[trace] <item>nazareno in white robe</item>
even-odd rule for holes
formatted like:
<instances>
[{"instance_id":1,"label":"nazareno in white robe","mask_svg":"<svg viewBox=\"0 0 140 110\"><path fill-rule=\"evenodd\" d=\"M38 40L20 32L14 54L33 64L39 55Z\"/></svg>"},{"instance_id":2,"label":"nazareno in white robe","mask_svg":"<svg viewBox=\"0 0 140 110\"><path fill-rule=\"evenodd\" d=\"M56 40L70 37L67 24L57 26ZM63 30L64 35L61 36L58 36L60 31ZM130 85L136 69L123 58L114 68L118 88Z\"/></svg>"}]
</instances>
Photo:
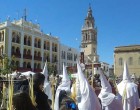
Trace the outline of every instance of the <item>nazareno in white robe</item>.
<instances>
[{"instance_id":1,"label":"nazareno in white robe","mask_svg":"<svg viewBox=\"0 0 140 110\"><path fill-rule=\"evenodd\" d=\"M118 91L119 93L122 97L123 106L123 110L134 110L136 108L140 107L140 105L137 86L135 83L131 82L131 80L128 70L127 64L128 63L124 62L124 67L123 76L123 80L119 83L117 87L118 87Z\"/></svg>"}]
</instances>

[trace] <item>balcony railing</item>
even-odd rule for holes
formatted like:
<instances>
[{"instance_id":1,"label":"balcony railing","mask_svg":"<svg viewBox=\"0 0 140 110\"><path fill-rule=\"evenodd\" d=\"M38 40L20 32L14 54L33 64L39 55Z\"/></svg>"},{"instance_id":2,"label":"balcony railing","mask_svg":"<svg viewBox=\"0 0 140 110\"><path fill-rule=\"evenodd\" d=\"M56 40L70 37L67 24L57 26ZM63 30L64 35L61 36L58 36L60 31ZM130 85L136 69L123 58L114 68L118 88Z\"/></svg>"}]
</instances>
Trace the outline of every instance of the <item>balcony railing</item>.
<instances>
[{"instance_id":1,"label":"balcony railing","mask_svg":"<svg viewBox=\"0 0 140 110\"><path fill-rule=\"evenodd\" d=\"M18 70L20 72L32 71L32 68L30 68L18 67L17 71Z\"/></svg>"},{"instance_id":2,"label":"balcony railing","mask_svg":"<svg viewBox=\"0 0 140 110\"><path fill-rule=\"evenodd\" d=\"M42 57L36 56L34 56L34 60L36 60L41 61L42 59Z\"/></svg>"},{"instance_id":3,"label":"balcony railing","mask_svg":"<svg viewBox=\"0 0 140 110\"><path fill-rule=\"evenodd\" d=\"M12 52L12 57L13 55L16 56L14 57L21 58L21 54L19 53Z\"/></svg>"},{"instance_id":4,"label":"balcony railing","mask_svg":"<svg viewBox=\"0 0 140 110\"><path fill-rule=\"evenodd\" d=\"M25 59L32 59L32 55L28 55L24 54L23 57Z\"/></svg>"},{"instance_id":5,"label":"balcony railing","mask_svg":"<svg viewBox=\"0 0 140 110\"><path fill-rule=\"evenodd\" d=\"M42 72L42 69L34 69L34 72Z\"/></svg>"}]
</instances>

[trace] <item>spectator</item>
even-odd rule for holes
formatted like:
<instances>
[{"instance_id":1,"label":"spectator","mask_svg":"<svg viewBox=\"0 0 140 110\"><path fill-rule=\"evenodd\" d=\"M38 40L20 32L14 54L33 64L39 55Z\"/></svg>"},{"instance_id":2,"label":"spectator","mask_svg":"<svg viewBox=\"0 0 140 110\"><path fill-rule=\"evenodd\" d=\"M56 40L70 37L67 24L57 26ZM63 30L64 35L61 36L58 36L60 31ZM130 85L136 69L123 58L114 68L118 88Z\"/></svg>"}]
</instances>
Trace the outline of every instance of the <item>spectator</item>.
<instances>
[{"instance_id":1,"label":"spectator","mask_svg":"<svg viewBox=\"0 0 140 110\"><path fill-rule=\"evenodd\" d=\"M34 86L34 90L36 99L37 106L36 106L38 110L51 110L51 109L48 103L48 96L43 92L43 88L45 79L45 76L44 75L40 73L37 73L33 75Z\"/></svg>"},{"instance_id":2,"label":"spectator","mask_svg":"<svg viewBox=\"0 0 140 110\"><path fill-rule=\"evenodd\" d=\"M31 100L28 94L24 92L22 92L15 94L13 97L13 109L16 110L37 110L34 105L33 105Z\"/></svg>"}]
</instances>

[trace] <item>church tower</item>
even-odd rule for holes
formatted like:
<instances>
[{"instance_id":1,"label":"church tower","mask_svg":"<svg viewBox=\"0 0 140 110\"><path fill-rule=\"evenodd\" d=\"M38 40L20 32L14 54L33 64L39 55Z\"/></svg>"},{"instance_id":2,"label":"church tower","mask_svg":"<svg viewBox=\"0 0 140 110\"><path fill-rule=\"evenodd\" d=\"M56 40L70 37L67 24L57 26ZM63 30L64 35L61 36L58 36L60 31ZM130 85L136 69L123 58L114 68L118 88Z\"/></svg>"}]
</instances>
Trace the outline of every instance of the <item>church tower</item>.
<instances>
[{"instance_id":1,"label":"church tower","mask_svg":"<svg viewBox=\"0 0 140 110\"><path fill-rule=\"evenodd\" d=\"M88 12L84 22L84 26L82 28L82 36L81 47L84 53L85 57L87 56L88 57L93 61L98 62L97 47L97 28L95 28L95 21L93 16L92 15L92 10L90 5L88 11Z\"/></svg>"}]
</instances>

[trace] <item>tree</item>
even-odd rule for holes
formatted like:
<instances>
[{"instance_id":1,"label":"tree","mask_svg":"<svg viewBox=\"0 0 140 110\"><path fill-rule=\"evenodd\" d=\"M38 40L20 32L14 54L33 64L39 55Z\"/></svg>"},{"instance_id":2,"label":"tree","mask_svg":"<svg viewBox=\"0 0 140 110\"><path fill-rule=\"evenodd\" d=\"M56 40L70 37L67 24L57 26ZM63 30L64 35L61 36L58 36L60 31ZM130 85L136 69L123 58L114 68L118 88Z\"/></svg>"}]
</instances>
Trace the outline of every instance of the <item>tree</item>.
<instances>
[{"instance_id":1,"label":"tree","mask_svg":"<svg viewBox=\"0 0 140 110\"><path fill-rule=\"evenodd\" d=\"M2 62L2 67L0 71L1 74L6 75L6 73L8 77L8 74L12 73L12 71L16 69L16 66L14 62L13 64L15 57L13 56L12 55L11 59L5 54L4 54L0 56L1 64Z\"/></svg>"}]
</instances>

